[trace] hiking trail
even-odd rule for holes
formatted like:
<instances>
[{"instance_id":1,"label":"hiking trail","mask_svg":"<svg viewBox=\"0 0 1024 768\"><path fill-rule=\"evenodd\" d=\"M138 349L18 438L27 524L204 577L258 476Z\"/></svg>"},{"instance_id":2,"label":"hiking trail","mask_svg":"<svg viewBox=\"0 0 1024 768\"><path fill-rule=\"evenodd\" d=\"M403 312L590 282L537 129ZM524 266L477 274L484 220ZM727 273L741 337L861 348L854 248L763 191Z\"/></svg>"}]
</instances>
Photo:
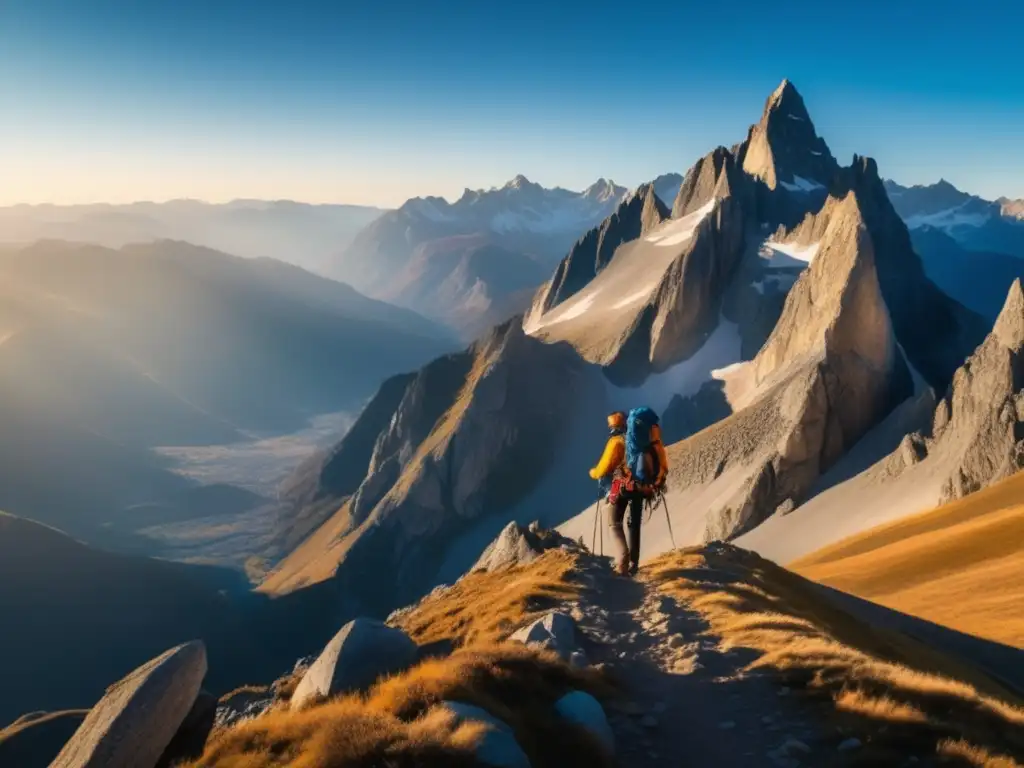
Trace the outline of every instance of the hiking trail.
<instances>
[{"instance_id":1,"label":"hiking trail","mask_svg":"<svg viewBox=\"0 0 1024 768\"><path fill-rule=\"evenodd\" d=\"M745 670L756 654L741 650L721 651L717 638L708 634L705 620L673 599L661 593L644 567L635 578L620 577L595 558L585 558L580 597L565 605L584 636L582 644L592 664L602 665L626 686L626 699L609 705L609 720L615 734L620 764L643 768L689 766L797 768L837 763L835 729L830 730L819 704L793 692L770 670ZM730 575L703 567L700 576L705 580L720 577L725 585Z\"/></svg>"}]
</instances>

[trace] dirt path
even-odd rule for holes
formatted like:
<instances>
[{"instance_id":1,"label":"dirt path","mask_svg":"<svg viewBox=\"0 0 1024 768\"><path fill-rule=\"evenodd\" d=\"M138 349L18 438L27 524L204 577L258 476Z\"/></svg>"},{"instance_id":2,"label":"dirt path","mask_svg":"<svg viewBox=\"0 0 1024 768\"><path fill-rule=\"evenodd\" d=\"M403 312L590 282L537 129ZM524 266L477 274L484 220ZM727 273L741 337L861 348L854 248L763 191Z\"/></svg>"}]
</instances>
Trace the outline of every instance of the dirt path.
<instances>
[{"instance_id":1,"label":"dirt path","mask_svg":"<svg viewBox=\"0 0 1024 768\"><path fill-rule=\"evenodd\" d=\"M768 672L743 672L752 657L742 652L721 652L716 638L705 634L706 626L698 616L659 592L642 570L635 580L613 575L608 569L595 563L585 569L586 589L570 609L585 637L587 654L592 663L605 665L625 682L631 698L610 713L622 766L748 768L758 766L785 767L834 765L845 763L836 753L836 733L828 733L816 705L793 694Z\"/></svg>"}]
</instances>

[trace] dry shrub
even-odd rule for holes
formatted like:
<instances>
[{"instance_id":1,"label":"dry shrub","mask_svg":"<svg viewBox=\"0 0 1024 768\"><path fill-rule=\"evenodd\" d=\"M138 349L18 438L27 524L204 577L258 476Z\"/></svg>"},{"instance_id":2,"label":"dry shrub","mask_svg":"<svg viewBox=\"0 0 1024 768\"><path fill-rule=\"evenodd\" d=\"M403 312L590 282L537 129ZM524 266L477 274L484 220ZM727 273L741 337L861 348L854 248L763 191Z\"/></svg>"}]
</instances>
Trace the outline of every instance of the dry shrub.
<instances>
[{"instance_id":1,"label":"dry shrub","mask_svg":"<svg viewBox=\"0 0 1024 768\"><path fill-rule=\"evenodd\" d=\"M436 706L447 699L479 706L510 725L535 768L612 768L612 760L588 734L558 718L553 704L569 690L580 689L599 695L612 693L610 686L596 671L571 669L552 654L512 643L456 651L449 658L429 660L401 674L380 682L366 694L347 696L301 711L273 710L263 716L215 735L202 758L193 764L197 768L274 768L285 765L300 768L348 768L378 766L474 766L473 749L482 732L479 727L457 726L447 710Z\"/></svg>"},{"instance_id":2,"label":"dry shrub","mask_svg":"<svg viewBox=\"0 0 1024 768\"><path fill-rule=\"evenodd\" d=\"M718 637L723 648L748 648L759 654L749 667L774 669L789 684L830 700L837 719L868 734L864 759L901 752L938 754L961 764L1003 766L1021 765L1013 760L1024 760L1024 701L971 666L936 651L904 635L867 625L833 603L812 583L752 553L732 547L720 546L667 554L652 565L653 577L664 592L695 610L707 621L709 634Z\"/></svg>"},{"instance_id":3,"label":"dry shrub","mask_svg":"<svg viewBox=\"0 0 1024 768\"><path fill-rule=\"evenodd\" d=\"M450 639L457 645L494 642L507 636L509 632L559 602L575 595L579 588L570 581L577 558L574 554L561 550L549 550L531 563L492 573L482 572L467 574L440 595L429 596L414 608L398 617L393 623L405 631L420 644Z\"/></svg>"}]
</instances>

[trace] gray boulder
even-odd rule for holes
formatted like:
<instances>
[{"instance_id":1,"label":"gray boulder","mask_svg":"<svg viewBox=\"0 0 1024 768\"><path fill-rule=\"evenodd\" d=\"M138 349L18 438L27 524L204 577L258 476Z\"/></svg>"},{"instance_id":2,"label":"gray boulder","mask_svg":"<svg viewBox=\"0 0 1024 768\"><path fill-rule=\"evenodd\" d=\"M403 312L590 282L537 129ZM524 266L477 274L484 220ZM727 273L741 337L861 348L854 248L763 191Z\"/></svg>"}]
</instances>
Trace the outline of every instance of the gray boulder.
<instances>
[{"instance_id":1,"label":"gray boulder","mask_svg":"<svg viewBox=\"0 0 1024 768\"><path fill-rule=\"evenodd\" d=\"M527 528L512 520L499 535L484 551L469 572L485 571L492 572L531 562L547 550L559 548L578 549L580 545L555 531L542 529L536 521Z\"/></svg>"},{"instance_id":2,"label":"gray boulder","mask_svg":"<svg viewBox=\"0 0 1024 768\"><path fill-rule=\"evenodd\" d=\"M373 619L357 618L344 626L327 645L317 659L309 668L296 688L290 703L291 709L298 709L317 699L331 697L345 692L367 689L380 678L406 669L416 661L418 652L416 643L400 630Z\"/></svg>"},{"instance_id":3,"label":"gray boulder","mask_svg":"<svg viewBox=\"0 0 1024 768\"><path fill-rule=\"evenodd\" d=\"M522 643L529 646L535 646L554 651L565 661L572 659L574 655L582 653L577 644L575 621L568 614L552 611L528 625L518 630L510 636L510 640Z\"/></svg>"},{"instance_id":4,"label":"gray boulder","mask_svg":"<svg viewBox=\"0 0 1024 768\"><path fill-rule=\"evenodd\" d=\"M104 696L93 708L52 764L50 768L154 768L193 707L207 669L205 645L199 641L192 641L172 649L135 670L109 688Z\"/></svg>"},{"instance_id":5,"label":"gray boulder","mask_svg":"<svg viewBox=\"0 0 1024 768\"><path fill-rule=\"evenodd\" d=\"M599 702L591 695L583 691L576 690L565 695L556 702L555 706L556 710L562 718L581 727L591 734L609 753L613 753L615 746L614 735L603 708Z\"/></svg>"},{"instance_id":6,"label":"gray boulder","mask_svg":"<svg viewBox=\"0 0 1024 768\"><path fill-rule=\"evenodd\" d=\"M516 740L514 733L509 725L480 707L460 702L445 701L440 705L454 714L458 722L473 721L485 724L488 728L476 749L476 756L481 762L496 768L530 768L529 759Z\"/></svg>"}]
</instances>

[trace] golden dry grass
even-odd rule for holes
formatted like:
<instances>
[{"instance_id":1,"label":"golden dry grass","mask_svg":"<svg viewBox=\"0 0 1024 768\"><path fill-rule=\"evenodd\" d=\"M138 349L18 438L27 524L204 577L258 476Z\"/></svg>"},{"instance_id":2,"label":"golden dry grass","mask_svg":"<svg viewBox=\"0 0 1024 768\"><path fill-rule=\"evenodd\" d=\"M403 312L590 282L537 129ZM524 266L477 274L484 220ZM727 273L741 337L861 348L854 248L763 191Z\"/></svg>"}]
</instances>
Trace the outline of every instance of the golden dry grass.
<instances>
[{"instance_id":1,"label":"golden dry grass","mask_svg":"<svg viewBox=\"0 0 1024 768\"><path fill-rule=\"evenodd\" d=\"M790 564L789 568L811 579L897 610L964 632L1024 649L1024 472L984 490L931 511L851 537Z\"/></svg>"},{"instance_id":2,"label":"golden dry grass","mask_svg":"<svg viewBox=\"0 0 1024 768\"><path fill-rule=\"evenodd\" d=\"M588 734L559 720L552 706L568 690L581 689L600 695L611 691L597 672L571 669L552 654L511 643L457 651L448 658L427 661L402 674L379 683L365 695L347 696L296 712L278 708L261 717L215 734L202 757L190 765L194 768L346 768L448 766L478 766L472 752L483 731L477 726L457 725L446 709L436 706L444 701L459 701L479 706L508 723L536 768L612 768L612 760Z\"/></svg>"},{"instance_id":3,"label":"golden dry grass","mask_svg":"<svg viewBox=\"0 0 1024 768\"><path fill-rule=\"evenodd\" d=\"M810 582L747 551L724 547L711 550L686 550L664 556L651 565L653 577L661 590L700 613L724 648L748 648L759 654L749 667L773 669L792 686L829 701L840 724L866 734L867 742L860 758L883 765L895 754L934 754L957 760L959 765L1016 766L1024 759L1024 702L970 666L934 651L905 636L866 625L828 601Z\"/></svg>"},{"instance_id":4,"label":"golden dry grass","mask_svg":"<svg viewBox=\"0 0 1024 768\"><path fill-rule=\"evenodd\" d=\"M558 602L574 595L578 588L571 580L577 556L561 550L550 550L530 563L495 573L479 572L466 575L440 596L428 597L413 609L392 622L421 644L448 639L460 646L494 641L506 637L509 632Z\"/></svg>"}]
</instances>

